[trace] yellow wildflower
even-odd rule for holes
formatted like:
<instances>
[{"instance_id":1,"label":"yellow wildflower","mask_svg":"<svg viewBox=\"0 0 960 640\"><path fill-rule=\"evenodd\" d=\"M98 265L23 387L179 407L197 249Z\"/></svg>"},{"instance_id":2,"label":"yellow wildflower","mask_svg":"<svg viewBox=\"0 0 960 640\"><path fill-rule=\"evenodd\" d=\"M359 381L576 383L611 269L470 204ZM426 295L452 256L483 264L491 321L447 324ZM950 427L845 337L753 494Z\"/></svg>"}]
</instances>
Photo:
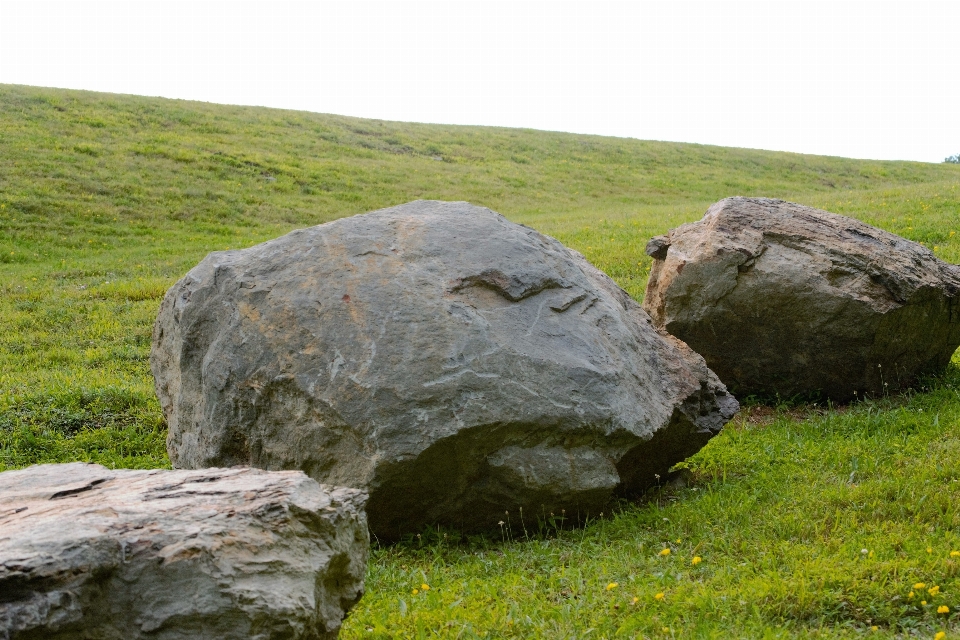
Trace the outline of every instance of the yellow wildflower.
<instances>
[{"instance_id":1,"label":"yellow wildflower","mask_svg":"<svg viewBox=\"0 0 960 640\"><path fill-rule=\"evenodd\" d=\"M950 610L948 606L944 605L942 605L938 607L937 612L941 614L944 614L949 613Z\"/></svg>"},{"instance_id":2,"label":"yellow wildflower","mask_svg":"<svg viewBox=\"0 0 960 640\"><path fill-rule=\"evenodd\" d=\"M925 606L927 605L927 601L925 600L923 600L919 603L923 606Z\"/></svg>"},{"instance_id":3,"label":"yellow wildflower","mask_svg":"<svg viewBox=\"0 0 960 640\"><path fill-rule=\"evenodd\" d=\"M879 630L879 627L875 625L871 627L871 630L875 632Z\"/></svg>"},{"instance_id":4,"label":"yellow wildflower","mask_svg":"<svg viewBox=\"0 0 960 640\"><path fill-rule=\"evenodd\" d=\"M655 600L660 601L661 601L665 598L665 594L663 592L659 592L654 596Z\"/></svg>"},{"instance_id":5,"label":"yellow wildflower","mask_svg":"<svg viewBox=\"0 0 960 640\"><path fill-rule=\"evenodd\" d=\"M665 548L659 552L660 557L661 556L667 556L671 554L671 549L669 548Z\"/></svg>"},{"instance_id":6,"label":"yellow wildflower","mask_svg":"<svg viewBox=\"0 0 960 640\"><path fill-rule=\"evenodd\" d=\"M951 556L949 557L960 557L960 551L951 551L949 555Z\"/></svg>"},{"instance_id":7,"label":"yellow wildflower","mask_svg":"<svg viewBox=\"0 0 960 640\"><path fill-rule=\"evenodd\" d=\"M423 583L420 588L422 591L426 591L430 590L430 585Z\"/></svg>"},{"instance_id":8,"label":"yellow wildflower","mask_svg":"<svg viewBox=\"0 0 960 640\"><path fill-rule=\"evenodd\" d=\"M691 565L696 565L702 562L702 557L698 556L694 556L691 561Z\"/></svg>"},{"instance_id":9,"label":"yellow wildflower","mask_svg":"<svg viewBox=\"0 0 960 640\"><path fill-rule=\"evenodd\" d=\"M946 636L945 632L942 631L935 633L934 640L943 640Z\"/></svg>"},{"instance_id":10,"label":"yellow wildflower","mask_svg":"<svg viewBox=\"0 0 960 640\"><path fill-rule=\"evenodd\" d=\"M914 583L913 588L915 590L920 590L926 588L926 584L922 582L919 582L915 584Z\"/></svg>"},{"instance_id":11,"label":"yellow wildflower","mask_svg":"<svg viewBox=\"0 0 960 640\"><path fill-rule=\"evenodd\" d=\"M940 591L940 587L936 585L927 590L930 596L936 596Z\"/></svg>"},{"instance_id":12,"label":"yellow wildflower","mask_svg":"<svg viewBox=\"0 0 960 640\"><path fill-rule=\"evenodd\" d=\"M636 605L639 600L639 598L638 597L634 597L631 602L631 604Z\"/></svg>"},{"instance_id":13,"label":"yellow wildflower","mask_svg":"<svg viewBox=\"0 0 960 640\"><path fill-rule=\"evenodd\" d=\"M932 547L928 547L927 546L926 551L929 554L933 552Z\"/></svg>"},{"instance_id":14,"label":"yellow wildflower","mask_svg":"<svg viewBox=\"0 0 960 640\"><path fill-rule=\"evenodd\" d=\"M606 587L606 591L610 591L618 587L620 585L616 582L610 582Z\"/></svg>"},{"instance_id":15,"label":"yellow wildflower","mask_svg":"<svg viewBox=\"0 0 960 640\"><path fill-rule=\"evenodd\" d=\"M412 595L417 595L419 592L419 590L415 588L411 591Z\"/></svg>"},{"instance_id":16,"label":"yellow wildflower","mask_svg":"<svg viewBox=\"0 0 960 640\"><path fill-rule=\"evenodd\" d=\"M913 598L915 597L915 593L916 592L912 591L908 594L908 598L912 599Z\"/></svg>"}]
</instances>

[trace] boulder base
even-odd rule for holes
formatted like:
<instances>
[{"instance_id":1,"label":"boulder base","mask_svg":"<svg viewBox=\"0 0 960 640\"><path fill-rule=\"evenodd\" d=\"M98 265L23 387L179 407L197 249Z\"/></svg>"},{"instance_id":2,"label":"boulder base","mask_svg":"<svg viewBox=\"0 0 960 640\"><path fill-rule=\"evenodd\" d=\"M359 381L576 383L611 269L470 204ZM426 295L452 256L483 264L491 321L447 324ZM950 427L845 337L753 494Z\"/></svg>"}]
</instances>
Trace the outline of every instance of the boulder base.
<instances>
[{"instance_id":1,"label":"boulder base","mask_svg":"<svg viewBox=\"0 0 960 640\"><path fill-rule=\"evenodd\" d=\"M462 203L420 201L301 230L246 250L212 253L167 292L155 326L151 363L161 404L169 425L168 451L175 466L191 468L248 464L269 469L299 468L319 481L369 490L368 516L372 532L383 541L441 523L464 531L496 527L506 511L525 510L529 517L564 509L570 518L601 510L613 494L642 492L679 461L699 450L737 410L737 403L699 357L679 341L655 329L639 305L604 274L558 242L487 209Z\"/></svg>"},{"instance_id":2,"label":"boulder base","mask_svg":"<svg viewBox=\"0 0 960 640\"><path fill-rule=\"evenodd\" d=\"M251 469L208 469L200 471L110 470L98 465L77 464L43 465L0 473L0 637L20 640L131 639L173 640L234 638L318 640L336 638L343 617L362 595L369 542L363 508L365 495L358 490L321 486L298 471L268 473Z\"/></svg>"},{"instance_id":3,"label":"boulder base","mask_svg":"<svg viewBox=\"0 0 960 640\"><path fill-rule=\"evenodd\" d=\"M736 394L824 396L842 401L866 394L878 395L907 387L924 373L943 371L960 342L960 267L942 261L923 246L850 218L780 200L734 197L713 204L700 222L684 225L650 241L646 251L655 259L643 304L655 323L691 346Z\"/></svg>"}]
</instances>

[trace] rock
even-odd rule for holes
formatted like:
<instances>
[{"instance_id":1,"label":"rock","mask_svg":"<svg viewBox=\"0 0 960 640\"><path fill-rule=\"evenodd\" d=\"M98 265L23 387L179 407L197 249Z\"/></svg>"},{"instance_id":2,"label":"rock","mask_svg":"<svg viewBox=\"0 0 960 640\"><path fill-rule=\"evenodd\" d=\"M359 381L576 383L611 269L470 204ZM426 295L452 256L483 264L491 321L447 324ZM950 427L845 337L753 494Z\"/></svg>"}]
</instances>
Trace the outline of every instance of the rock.
<instances>
[{"instance_id":1,"label":"rock","mask_svg":"<svg viewBox=\"0 0 960 640\"><path fill-rule=\"evenodd\" d=\"M866 394L878 395L907 387L923 373L942 371L960 343L960 267L941 261L926 247L850 218L780 200L736 197L723 200L710 207L701 221L681 226L649 242L646 253L655 257L643 305L656 323L697 351L734 393L785 397L823 396L843 401Z\"/></svg>"},{"instance_id":2,"label":"rock","mask_svg":"<svg viewBox=\"0 0 960 640\"><path fill-rule=\"evenodd\" d=\"M109 470L99 465L76 463L43 465L0 473L0 638L27 640L126 639L184 640L188 638L324 639L337 637L342 618L362 595L369 541L363 509L365 494L353 489L321 486L298 471L270 472L238 468L195 471Z\"/></svg>"},{"instance_id":3,"label":"rock","mask_svg":"<svg viewBox=\"0 0 960 640\"><path fill-rule=\"evenodd\" d=\"M642 492L679 461L699 450L735 412L738 405L698 356L680 342L654 329L647 315L612 280L556 241L487 209L464 203L419 201L298 231L249 249L212 253L167 292L155 326L151 363L158 395L169 426L168 451L175 466L190 468L247 464L269 469L299 468L318 481L367 489L370 530L383 541L439 523L464 531L490 528L523 508L529 525L540 515L565 509L569 519L600 510L613 495Z\"/></svg>"}]
</instances>

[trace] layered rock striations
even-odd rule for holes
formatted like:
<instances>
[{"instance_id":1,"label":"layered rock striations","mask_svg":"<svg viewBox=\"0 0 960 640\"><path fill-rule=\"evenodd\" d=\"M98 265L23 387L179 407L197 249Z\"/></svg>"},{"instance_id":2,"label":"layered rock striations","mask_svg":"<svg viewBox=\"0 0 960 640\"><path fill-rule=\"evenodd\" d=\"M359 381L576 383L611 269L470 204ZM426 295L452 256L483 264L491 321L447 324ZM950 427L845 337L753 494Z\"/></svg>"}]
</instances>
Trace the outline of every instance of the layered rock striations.
<instances>
[{"instance_id":1,"label":"layered rock striations","mask_svg":"<svg viewBox=\"0 0 960 640\"><path fill-rule=\"evenodd\" d=\"M156 470L110 470L96 464L41 465L0 474L0 638L21 640L128 639L176 640L229 638L315 640L336 638L344 615L362 596L369 542L364 511L365 494L358 490L321 486L298 471L270 473L254 469Z\"/></svg>"}]
</instances>

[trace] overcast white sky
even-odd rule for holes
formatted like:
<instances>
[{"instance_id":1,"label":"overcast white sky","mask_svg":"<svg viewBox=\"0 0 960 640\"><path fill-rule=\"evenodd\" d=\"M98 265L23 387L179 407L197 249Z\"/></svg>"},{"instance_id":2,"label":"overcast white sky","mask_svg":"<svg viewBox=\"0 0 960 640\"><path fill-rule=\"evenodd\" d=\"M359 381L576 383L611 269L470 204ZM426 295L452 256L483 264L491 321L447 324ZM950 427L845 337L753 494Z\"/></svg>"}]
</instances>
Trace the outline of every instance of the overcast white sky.
<instances>
[{"instance_id":1,"label":"overcast white sky","mask_svg":"<svg viewBox=\"0 0 960 640\"><path fill-rule=\"evenodd\" d=\"M0 0L0 83L27 84L287 108L393 120L508 126L869 158L938 162L960 151L960 1L683 1L535 1L513 0L274 1Z\"/></svg>"}]
</instances>

